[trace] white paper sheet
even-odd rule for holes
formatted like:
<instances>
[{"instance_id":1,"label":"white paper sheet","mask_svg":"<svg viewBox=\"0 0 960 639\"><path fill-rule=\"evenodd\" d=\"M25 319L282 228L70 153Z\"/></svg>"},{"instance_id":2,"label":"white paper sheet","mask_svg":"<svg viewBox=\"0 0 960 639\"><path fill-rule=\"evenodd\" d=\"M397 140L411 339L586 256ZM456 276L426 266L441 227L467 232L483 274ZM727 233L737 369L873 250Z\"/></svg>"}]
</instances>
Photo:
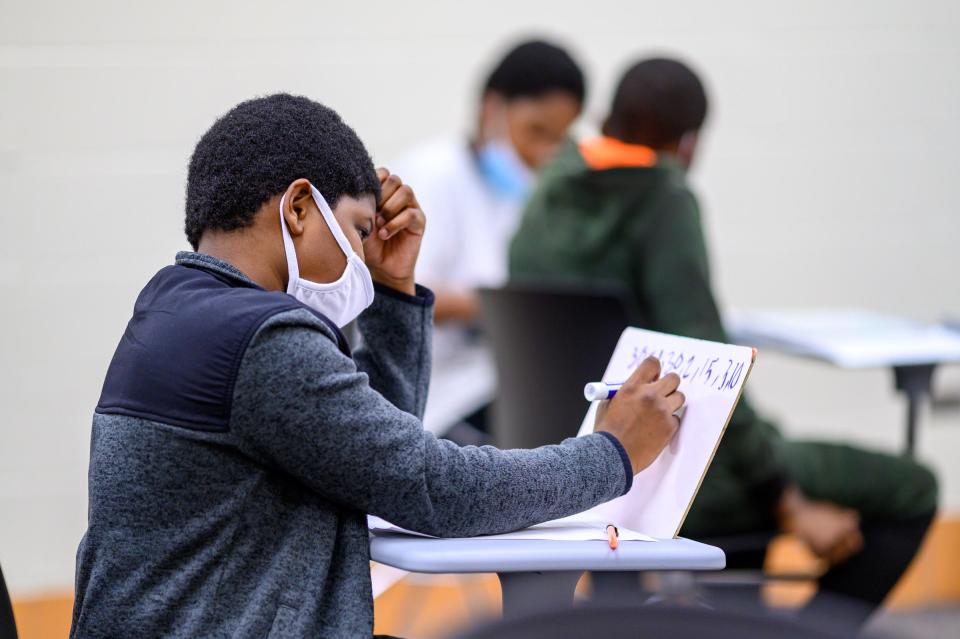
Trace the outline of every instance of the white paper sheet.
<instances>
[{"instance_id":1,"label":"white paper sheet","mask_svg":"<svg viewBox=\"0 0 960 639\"><path fill-rule=\"evenodd\" d=\"M739 397L755 356L753 349L668 335L629 327L621 336L602 381L609 383L622 383L643 359L652 354L661 359L663 375L675 371L681 378L680 390L686 395L686 407L678 433L653 464L635 476L632 488L626 495L587 511L583 516L614 522L659 538L675 538L697 492ZM581 436L593 432L597 403L590 407L580 431Z\"/></svg>"},{"instance_id":2,"label":"white paper sheet","mask_svg":"<svg viewBox=\"0 0 960 639\"><path fill-rule=\"evenodd\" d=\"M606 541L608 537L606 531L607 523L613 523L618 526L619 541L656 541L652 537L620 526L613 522L604 522L584 513L546 522L527 528L509 533L493 535L485 535L477 538L492 540L521 540L592 541ZM368 526L372 532L395 532L424 537L432 537L404 529L375 516L368 516Z\"/></svg>"}]
</instances>

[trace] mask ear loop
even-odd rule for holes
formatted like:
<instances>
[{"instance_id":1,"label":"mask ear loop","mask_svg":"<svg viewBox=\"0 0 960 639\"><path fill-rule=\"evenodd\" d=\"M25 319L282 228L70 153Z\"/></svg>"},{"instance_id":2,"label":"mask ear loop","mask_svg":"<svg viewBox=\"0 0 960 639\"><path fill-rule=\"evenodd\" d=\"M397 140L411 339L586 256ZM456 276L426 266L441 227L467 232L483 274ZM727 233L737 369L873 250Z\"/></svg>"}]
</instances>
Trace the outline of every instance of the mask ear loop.
<instances>
[{"instance_id":1,"label":"mask ear loop","mask_svg":"<svg viewBox=\"0 0 960 639\"><path fill-rule=\"evenodd\" d=\"M311 185L311 189L314 200L335 240L345 255L349 260L356 253L351 246L328 204L317 188Z\"/></svg>"},{"instance_id":2,"label":"mask ear loop","mask_svg":"<svg viewBox=\"0 0 960 639\"><path fill-rule=\"evenodd\" d=\"M299 267L293 241L284 216L285 192L280 200L280 222L284 246L285 255L288 268L288 280L287 293L293 295L299 280Z\"/></svg>"},{"instance_id":3,"label":"mask ear loop","mask_svg":"<svg viewBox=\"0 0 960 639\"><path fill-rule=\"evenodd\" d=\"M316 187L311 185L313 197L335 239L347 258L347 264L341 277L345 277L350 268L350 262L354 263L355 268L361 272L367 307L374 299L374 288L371 275L363 259L353 249L325 199Z\"/></svg>"}]
</instances>

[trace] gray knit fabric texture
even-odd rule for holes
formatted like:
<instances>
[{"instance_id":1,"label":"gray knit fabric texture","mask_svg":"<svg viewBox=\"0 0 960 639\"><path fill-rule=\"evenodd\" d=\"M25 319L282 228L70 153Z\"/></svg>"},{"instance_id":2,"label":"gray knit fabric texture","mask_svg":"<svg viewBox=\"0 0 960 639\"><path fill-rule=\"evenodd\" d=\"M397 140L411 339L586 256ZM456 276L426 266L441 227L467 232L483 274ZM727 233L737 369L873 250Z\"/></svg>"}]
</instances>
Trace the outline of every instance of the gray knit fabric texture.
<instances>
[{"instance_id":1,"label":"gray knit fabric texture","mask_svg":"<svg viewBox=\"0 0 960 639\"><path fill-rule=\"evenodd\" d=\"M465 536L508 531L581 511L622 494L627 481L617 445L597 434L533 450L502 451L491 447L461 447L426 432L420 421L427 396L432 306L380 293L358 322L365 345L351 359L338 350L332 330L305 309L290 311L268 318L248 345L237 375L228 433L202 432L126 416L94 414L91 445L89 527L78 551L77 596L72 637L257 637L371 637L373 618L366 513L375 514L406 528L439 536Z\"/></svg>"}]
</instances>

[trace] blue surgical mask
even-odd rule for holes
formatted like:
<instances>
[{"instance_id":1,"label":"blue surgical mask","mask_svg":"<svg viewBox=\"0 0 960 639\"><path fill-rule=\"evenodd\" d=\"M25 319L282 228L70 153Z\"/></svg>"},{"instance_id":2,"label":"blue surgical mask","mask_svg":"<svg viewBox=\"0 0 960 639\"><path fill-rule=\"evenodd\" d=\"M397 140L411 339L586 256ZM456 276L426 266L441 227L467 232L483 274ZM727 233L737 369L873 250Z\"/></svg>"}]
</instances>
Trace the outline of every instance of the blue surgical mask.
<instances>
[{"instance_id":1,"label":"blue surgical mask","mask_svg":"<svg viewBox=\"0 0 960 639\"><path fill-rule=\"evenodd\" d=\"M532 188L535 178L534 173L530 170L519 156L511 143L502 139L494 139L484 144L477 152L477 159L480 171L486 181L497 194L510 199L518 200L524 200Z\"/></svg>"}]
</instances>

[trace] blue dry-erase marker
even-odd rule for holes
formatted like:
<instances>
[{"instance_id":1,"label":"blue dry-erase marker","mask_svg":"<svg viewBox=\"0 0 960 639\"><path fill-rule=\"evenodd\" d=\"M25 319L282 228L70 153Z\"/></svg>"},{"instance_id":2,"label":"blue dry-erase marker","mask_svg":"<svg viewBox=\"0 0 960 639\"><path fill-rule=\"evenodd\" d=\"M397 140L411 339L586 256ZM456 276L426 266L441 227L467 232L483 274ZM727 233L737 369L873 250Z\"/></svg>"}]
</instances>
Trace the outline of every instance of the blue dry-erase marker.
<instances>
[{"instance_id":1,"label":"blue dry-erase marker","mask_svg":"<svg viewBox=\"0 0 960 639\"><path fill-rule=\"evenodd\" d=\"M610 384L602 382L593 382L587 384L584 388L584 396L587 401L593 401L612 399L623 384Z\"/></svg>"},{"instance_id":2,"label":"blue dry-erase marker","mask_svg":"<svg viewBox=\"0 0 960 639\"><path fill-rule=\"evenodd\" d=\"M584 396L586 400L591 402L601 400L607 400L613 398L623 384L610 384L602 382L587 383L584 389ZM682 420L687 406L684 403L674 414L677 418Z\"/></svg>"}]
</instances>

